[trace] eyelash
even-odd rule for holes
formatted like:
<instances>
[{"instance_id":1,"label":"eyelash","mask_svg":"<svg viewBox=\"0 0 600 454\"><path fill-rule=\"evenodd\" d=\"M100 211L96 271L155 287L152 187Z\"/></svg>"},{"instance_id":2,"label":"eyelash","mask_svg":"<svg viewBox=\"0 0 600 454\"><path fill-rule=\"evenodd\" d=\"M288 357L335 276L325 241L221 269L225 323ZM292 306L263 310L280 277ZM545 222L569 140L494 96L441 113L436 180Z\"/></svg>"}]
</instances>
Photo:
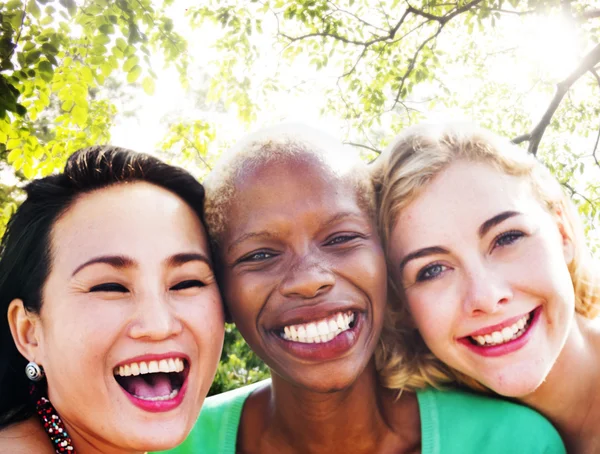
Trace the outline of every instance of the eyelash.
<instances>
[{"instance_id":1,"label":"eyelash","mask_svg":"<svg viewBox=\"0 0 600 454\"><path fill-rule=\"evenodd\" d=\"M339 244L343 244L349 242L353 240L361 237L361 235L357 234L342 234L334 237L330 240L325 243L325 246L331 246Z\"/></svg>"},{"instance_id":2,"label":"eyelash","mask_svg":"<svg viewBox=\"0 0 600 454\"><path fill-rule=\"evenodd\" d=\"M194 287L204 287L206 284L198 280L187 280L179 283L171 287L170 290L176 290L174 291L188 289Z\"/></svg>"},{"instance_id":3,"label":"eyelash","mask_svg":"<svg viewBox=\"0 0 600 454\"><path fill-rule=\"evenodd\" d=\"M125 287L120 284L114 283L105 283L94 286L90 288L90 292L106 292L127 293L128 291ZM176 291L183 290L194 287L203 287L206 285L204 283L198 280L187 280L179 283L171 287L170 290Z\"/></svg>"},{"instance_id":4,"label":"eyelash","mask_svg":"<svg viewBox=\"0 0 600 454\"><path fill-rule=\"evenodd\" d=\"M114 283L103 283L105 284L100 284L92 287L91 289L90 287L90 292L110 292L125 293L129 291L125 288L125 287L120 284Z\"/></svg>"},{"instance_id":5,"label":"eyelash","mask_svg":"<svg viewBox=\"0 0 600 454\"><path fill-rule=\"evenodd\" d=\"M258 251L247 255L238 260L238 263L249 262L260 262L276 256L276 254L271 252L265 251ZM260 258L257 257L260 256L264 256Z\"/></svg>"},{"instance_id":6,"label":"eyelash","mask_svg":"<svg viewBox=\"0 0 600 454\"><path fill-rule=\"evenodd\" d=\"M513 230L504 232L497 236L494 240L492 249L499 247L509 246L513 244L520 239L526 235L522 232L517 230ZM503 240L510 239L507 244L500 244Z\"/></svg>"}]
</instances>

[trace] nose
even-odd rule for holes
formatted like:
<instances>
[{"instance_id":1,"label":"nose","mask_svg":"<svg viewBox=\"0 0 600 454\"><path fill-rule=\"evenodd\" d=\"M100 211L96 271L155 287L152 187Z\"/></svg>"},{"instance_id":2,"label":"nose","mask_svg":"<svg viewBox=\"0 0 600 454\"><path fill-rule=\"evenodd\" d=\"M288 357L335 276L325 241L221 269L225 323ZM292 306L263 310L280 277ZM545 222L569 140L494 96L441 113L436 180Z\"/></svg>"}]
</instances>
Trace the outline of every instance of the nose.
<instances>
[{"instance_id":1,"label":"nose","mask_svg":"<svg viewBox=\"0 0 600 454\"><path fill-rule=\"evenodd\" d=\"M475 315L485 313L489 314L495 312L512 299L512 291L508 281L500 270L494 268L482 261L481 261L467 271L467 286L464 298L464 307L466 312L471 315Z\"/></svg>"},{"instance_id":2,"label":"nose","mask_svg":"<svg viewBox=\"0 0 600 454\"><path fill-rule=\"evenodd\" d=\"M137 339L143 339L153 341L161 341L176 336L182 332L183 326L167 296L145 294L137 303L136 311L134 320L130 327L130 337Z\"/></svg>"},{"instance_id":3,"label":"nose","mask_svg":"<svg viewBox=\"0 0 600 454\"><path fill-rule=\"evenodd\" d=\"M298 259L296 263L292 265L280 284L279 289L280 293L285 296L290 297L313 298L330 290L335 283L335 276L329 267L328 264L318 260L314 257L306 256Z\"/></svg>"}]
</instances>

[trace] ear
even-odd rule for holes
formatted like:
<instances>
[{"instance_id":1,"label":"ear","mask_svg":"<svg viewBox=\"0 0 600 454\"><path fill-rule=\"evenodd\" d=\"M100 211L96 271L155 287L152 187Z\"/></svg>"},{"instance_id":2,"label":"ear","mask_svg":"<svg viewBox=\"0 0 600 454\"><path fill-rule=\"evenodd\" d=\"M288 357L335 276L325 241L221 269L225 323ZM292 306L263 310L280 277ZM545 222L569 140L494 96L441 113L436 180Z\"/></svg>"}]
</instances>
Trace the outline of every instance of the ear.
<instances>
[{"instance_id":1,"label":"ear","mask_svg":"<svg viewBox=\"0 0 600 454\"><path fill-rule=\"evenodd\" d=\"M573 239L573 230L572 226L568 220L563 207L556 207L554 211L557 222L557 226L561 237L565 262L569 265L573 261L575 254L575 247Z\"/></svg>"},{"instance_id":2,"label":"ear","mask_svg":"<svg viewBox=\"0 0 600 454\"><path fill-rule=\"evenodd\" d=\"M8 320L11 333L16 346L18 350L24 357L30 361L34 361L38 362L40 358L39 345L39 333L40 323L39 316L26 310L23 301L19 299L15 299L10 304L8 310Z\"/></svg>"}]
</instances>

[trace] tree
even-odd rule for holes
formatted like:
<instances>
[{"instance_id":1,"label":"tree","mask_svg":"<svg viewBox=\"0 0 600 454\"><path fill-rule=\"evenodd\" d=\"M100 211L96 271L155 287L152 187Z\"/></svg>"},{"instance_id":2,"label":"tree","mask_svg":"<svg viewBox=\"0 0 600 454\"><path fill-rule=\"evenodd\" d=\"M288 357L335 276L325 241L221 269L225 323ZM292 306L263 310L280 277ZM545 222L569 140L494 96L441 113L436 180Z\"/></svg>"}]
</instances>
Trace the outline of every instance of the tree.
<instances>
[{"instance_id":1,"label":"tree","mask_svg":"<svg viewBox=\"0 0 600 454\"><path fill-rule=\"evenodd\" d=\"M26 179L49 174L62 166L66 157L79 148L107 142L116 108L105 87L123 78L129 84L140 84L147 93L153 93L155 74L152 69L151 52L160 53L166 62L176 65L184 80L187 72L186 41L173 30L173 21L165 15L165 8L172 4L172 0L164 1L158 9L148 0L125 1L87 0L78 6L74 0L12 0L0 3L0 168L7 169L7 163L18 174ZM5 210L0 216L0 232L11 210Z\"/></svg>"},{"instance_id":2,"label":"tree","mask_svg":"<svg viewBox=\"0 0 600 454\"><path fill-rule=\"evenodd\" d=\"M600 115L600 76L600 9L590 0L443 0L382 0L377 2L365 0L301 0L223 1L212 0L189 11L193 23L198 27L209 21L221 25L223 31L216 44L226 55L214 64L220 69L213 90L239 106L244 118L255 118L274 92L305 87L312 77L316 81L306 91L318 85L324 92L322 112L345 120L348 126L347 142L365 150L368 158L374 158L396 132L422 118L421 107L458 107L486 126L510 138L544 160L577 201L589 228L600 220L600 171L598 146ZM561 17L565 25L575 28L583 45L570 49L580 60L569 74L559 79L542 75L530 79L530 85L519 90L493 76L493 62L499 58L513 62L532 57L519 52L521 42L508 47L511 24L526 28L526 20L543 16ZM546 97L546 111L535 118L525 107L525 97L534 89ZM450 75L458 69L480 89L455 95ZM287 67L308 64L315 70L311 76L304 73L299 80L290 79ZM275 48L268 56L278 61L265 76L261 69L266 63L262 48ZM521 82L527 82L528 74L521 74ZM270 45L260 45L266 39Z\"/></svg>"}]
</instances>

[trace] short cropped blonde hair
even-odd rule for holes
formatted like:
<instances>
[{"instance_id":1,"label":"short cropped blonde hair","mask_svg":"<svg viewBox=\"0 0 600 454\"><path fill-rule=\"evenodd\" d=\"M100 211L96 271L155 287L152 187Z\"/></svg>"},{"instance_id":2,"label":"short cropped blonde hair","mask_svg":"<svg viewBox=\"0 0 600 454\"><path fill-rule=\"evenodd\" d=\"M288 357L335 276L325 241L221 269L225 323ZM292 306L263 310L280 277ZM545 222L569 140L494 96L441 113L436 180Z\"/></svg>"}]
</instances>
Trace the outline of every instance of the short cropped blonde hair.
<instances>
[{"instance_id":1,"label":"short cropped blonde hair","mask_svg":"<svg viewBox=\"0 0 600 454\"><path fill-rule=\"evenodd\" d=\"M471 125L422 125L408 129L398 137L373 165L372 174L376 190L376 206L378 223L385 250L389 250L390 236L401 211L417 197L425 186L439 173L454 161L460 159L489 164L501 172L523 178L530 182L535 195L550 213L563 213L567 233L573 242L575 252L573 260L568 266L574 288L576 312L588 318L594 318L600 311L600 283L595 265L592 261L578 213L559 183L551 174L548 169L533 156L489 132ZM385 385L395 389L423 387L429 385L438 387L444 383L458 383L482 390L482 386L474 380L450 368L433 356L414 327L406 306L402 289L398 288L391 282L391 297L395 299L388 306L387 324L382 335L382 346L376 358L381 377Z\"/></svg>"},{"instance_id":2,"label":"short cropped blonde hair","mask_svg":"<svg viewBox=\"0 0 600 454\"><path fill-rule=\"evenodd\" d=\"M359 206L370 216L374 216L375 199L373 185L369 172L365 164L354 150L343 147L341 143L324 133L304 125L286 124L260 130L243 139L231 149L225 152L204 182L205 190L205 221L213 243L218 249L220 241L229 221L228 214L231 203L236 195L236 183L243 171L259 167L273 161L307 156L312 158L335 177L345 182L349 182L356 191Z\"/></svg>"}]
</instances>

